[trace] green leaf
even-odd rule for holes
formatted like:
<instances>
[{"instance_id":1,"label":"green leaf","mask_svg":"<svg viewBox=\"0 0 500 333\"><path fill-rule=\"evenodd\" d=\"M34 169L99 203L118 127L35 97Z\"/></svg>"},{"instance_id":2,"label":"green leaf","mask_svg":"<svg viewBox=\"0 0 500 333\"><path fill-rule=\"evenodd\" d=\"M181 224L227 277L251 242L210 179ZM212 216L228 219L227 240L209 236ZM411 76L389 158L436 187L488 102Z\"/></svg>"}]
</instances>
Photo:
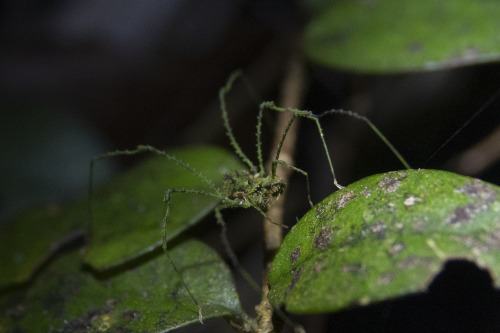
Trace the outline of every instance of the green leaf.
<instances>
[{"instance_id":1,"label":"green leaf","mask_svg":"<svg viewBox=\"0 0 500 333\"><path fill-rule=\"evenodd\" d=\"M86 200L81 200L69 206L48 205L25 213L10 221L0 227L0 265L2 273L0 277L0 290L10 285L22 283L29 280L37 269L63 245L82 235L87 215Z\"/></svg>"},{"instance_id":2,"label":"green leaf","mask_svg":"<svg viewBox=\"0 0 500 333\"><path fill-rule=\"evenodd\" d=\"M198 322L198 309L180 282L166 257L162 254L139 266L115 276L102 280L97 279L87 271L82 270L77 251L59 257L40 274L29 289L18 290L0 297L0 332L165 332L179 327ZM185 281L202 307L204 319L222 316L244 317L229 269L213 250L200 242L188 241L172 249L170 254L178 259L177 263Z\"/></svg>"},{"instance_id":3,"label":"green leaf","mask_svg":"<svg viewBox=\"0 0 500 333\"><path fill-rule=\"evenodd\" d=\"M209 187L196 175L167 158L159 156L146 161L122 175L106 186L92 198L92 235L88 250L85 254L84 261L99 270L108 269L155 250L162 244L162 221L165 215L166 204L163 202L166 190L174 188L194 189L209 192ZM213 182L217 187L221 187L223 174L243 168L240 162L231 154L219 148L203 146L172 150L167 153L187 163ZM213 197L197 194L173 193L171 199L171 209L167 227L167 240L175 237L187 228L198 222L213 210L220 200Z\"/></svg>"},{"instance_id":4,"label":"green leaf","mask_svg":"<svg viewBox=\"0 0 500 333\"><path fill-rule=\"evenodd\" d=\"M500 41L497 33L499 29L500 3L495 0L472 1L468 0L444 0L440 1L428 0L416 1L404 0L355 1L349 0L338 1L320 16L313 19L306 29L304 40L305 52L310 59L319 64L328 67L359 72L378 73L388 73L433 70L487 62L498 61L500 54Z\"/></svg>"},{"instance_id":5,"label":"green leaf","mask_svg":"<svg viewBox=\"0 0 500 333\"><path fill-rule=\"evenodd\" d=\"M355 304L365 304L426 290L428 284L441 269L446 260L459 258L469 260L489 270L496 285L500 285L500 205L498 197L500 187L478 180L443 171L427 170L407 170L371 176L354 183L328 197L307 213L287 235L273 262L269 277L271 289L269 298L274 306L286 305L287 310L294 313L313 313L334 311Z\"/></svg>"}]
</instances>

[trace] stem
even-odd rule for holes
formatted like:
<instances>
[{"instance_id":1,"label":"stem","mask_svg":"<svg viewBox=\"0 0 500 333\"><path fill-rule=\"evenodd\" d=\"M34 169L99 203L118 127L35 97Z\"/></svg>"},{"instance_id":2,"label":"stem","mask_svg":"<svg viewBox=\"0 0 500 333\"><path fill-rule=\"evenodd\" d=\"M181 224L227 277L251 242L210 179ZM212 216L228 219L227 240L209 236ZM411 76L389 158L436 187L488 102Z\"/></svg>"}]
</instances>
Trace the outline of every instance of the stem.
<instances>
[{"instance_id":1,"label":"stem","mask_svg":"<svg viewBox=\"0 0 500 333\"><path fill-rule=\"evenodd\" d=\"M499 126L480 141L468 149L453 158L447 162L447 166L453 171L470 176L475 176L489 167L500 159L500 148L498 144L500 141L500 126Z\"/></svg>"},{"instance_id":2,"label":"stem","mask_svg":"<svg viewBox=\"0 0 500 333\"><path fill-rule=\"evenodd\" d=\"M283 228L264 220L264 239L265 247L264 254L265 268L263 273L262 294L261 302L256 308L258 313L259 327L262 331L274 331L272 320L273 314L273 309L268 300L268 273L272 260L282 241L283 235ZM298 108L302 99L304 82L304 70L302 62L299 56L295 52L292 56L287 67L287 76L285 77L281 91L281 99L279 105L292 108ZM297 139L298 125L297 118L289 130L287 136L281 148L280 158L290 165L294 164L293 158L295 150L295 146ZM275 133L273 145L274 149L271 152L267 168L270 169L283 133L294 114L289 112L279 112L274 132ZM285 193L281 194L280 198L270 207L267 213L269 218L279 224L283 224L284 206L286 194L286 188ZM287 183L291 173L292 169L278 165L276 174Z\"/></svg>"}]
</instances>

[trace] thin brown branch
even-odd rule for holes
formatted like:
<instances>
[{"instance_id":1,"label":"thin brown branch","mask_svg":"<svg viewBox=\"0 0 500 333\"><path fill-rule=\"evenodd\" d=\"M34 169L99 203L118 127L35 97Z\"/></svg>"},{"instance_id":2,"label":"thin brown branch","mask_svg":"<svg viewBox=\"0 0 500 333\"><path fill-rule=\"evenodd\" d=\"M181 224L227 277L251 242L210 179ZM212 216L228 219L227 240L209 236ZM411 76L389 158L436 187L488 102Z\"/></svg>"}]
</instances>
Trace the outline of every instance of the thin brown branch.
<instances>
[{"instance_id":1,"label":"thin brown branch","mask_svg":"<svg viewBox=\"0 0 500 333\"><path fill-rule=\"evenodd\" d=\"M276 225L270 223L264 219L265 263L265 269L263 275L263 280L262 297L261 302L256 308L259 318L259 332L270 332L274 331L272 321L273 309L268 300L268 279L267 275L273 257L281 244L283 236L283 229ZM287 74L284 79L283 85L281 91L280 106L294 108L299 108L303 96L304 86L304 70L302 62L299 56L295 54L292 57L287 67ZM297 119L290 129L282 147L281 153L279 158L292 166L294 163L293 159L297 137L298 127ZM282 112L278 113L273 146L275 148L271 152L268 164L269 169L275 156L276 150L287 125L293 115L292 113ZM283 224L284 207L286 192L280 196L279 200L270 207L267 213L270 219L280 224ZM287 184L291 173L291 169L278 164L277 171L277 176L283 179Z\"/></svg>"},{"instance_id":2,"label":"thin brown branch","mask_svg":"<svg viewBox=\"0 0 500 333\"><path fill-rule=\"evenodd\" d=\"M475 175L486 169L500 159L500 127L498 127L481 141L452 159L448 162L449 168L461 174L470 175Z\"/></svg>"}]
</instances>

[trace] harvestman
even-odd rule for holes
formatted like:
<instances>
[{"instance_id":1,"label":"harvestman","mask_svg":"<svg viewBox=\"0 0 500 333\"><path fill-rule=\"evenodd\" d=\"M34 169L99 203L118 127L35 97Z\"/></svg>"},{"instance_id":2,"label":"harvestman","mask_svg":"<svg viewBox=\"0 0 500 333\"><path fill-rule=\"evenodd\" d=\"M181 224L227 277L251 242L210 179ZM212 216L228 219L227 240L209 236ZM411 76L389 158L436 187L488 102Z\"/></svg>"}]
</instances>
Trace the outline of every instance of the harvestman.
<instances>
[{"instance_id":1,"label":"harvestman","mask_svg":"<svg viewBox=\"0 0 500 333\"><path fill-rule=\"evenodd\" d=\"M381 132L365 117L349 111L335 109L326 111L319 115L315 115L310 111L278 107L272 102L264 102L260 104L257 120L257 129L256 133L258 166L253 163L242 150L235 138L229 120L226 105L226 95L231 89L235 80L242 75L240 70L231 75L226 84L219 92L219 98L224 126L231 145L238 156L248 166L247 170L238 170L223 176L223 185L219 188L214 185L211 180L204 176L202 172L196 170L187 163L154 147L146 145L139 145L133 150L120 150L103 154L91 160L90 165L89 194L91 198L92 191L93 166L96 161L104 158L121 155L134 155L139 153L148 152L163 156L191 172L209 187L210 191L203 191L194 189L178 188L167 189L164 198L166 205L166 211L162 223L163 243L162 248L181 282L198 309L200 322L202 322L202 308L185 282L173 259L167 250L167 226L170 210L170 198L173 193L189 193L217 198L221 201L215 208L215 217L222 230L221 237L227 253L234 267L251 283L254 288L258 288L253 280L240 265L228 241L226 227L221 211L230 208L254 208L269 222L287 229L287 226L272 221L266 213L271 204L284 192L286 185L284 181L276 175L277 164L281 164L303 175L306 179L309 205L313 206L310 196L308 173L279 159L283 142L294 120L299 116L314 121L317 127L333 178L334 185L339 189L343 187L337 182L332 163L320 123L319 118L329 114L344 114L363 121L369 125L372 129L385 143L403 164L406 168L410 168L408 164ZM261 130L263 113L266 109L281 112L291 112L292 116L281 138L269 172L265 171L262 153Z\"/></svg>"}]
</instances>

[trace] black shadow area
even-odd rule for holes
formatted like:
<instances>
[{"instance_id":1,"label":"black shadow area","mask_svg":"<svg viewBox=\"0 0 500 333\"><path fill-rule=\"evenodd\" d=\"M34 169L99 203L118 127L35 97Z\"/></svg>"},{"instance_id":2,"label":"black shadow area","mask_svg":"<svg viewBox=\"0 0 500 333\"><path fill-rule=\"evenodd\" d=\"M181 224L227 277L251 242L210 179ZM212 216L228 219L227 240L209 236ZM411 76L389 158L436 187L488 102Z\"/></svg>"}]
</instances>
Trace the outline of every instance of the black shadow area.
<instances>
[{"instance_id":1,"label":"black shadow area","mask_svg":"<svg viewBox=\"0 0 500 333\"><path fill-rule=\"evenodd\" d=\"M492 279L488 271L480 268L470 261L462 260L451 260L445 264L442 271L434 278L426 292L412 295L363 307L353 308L333 314L328 318L328 332L500 332L500 292L494 288Z\"/></svg>"}]
</instances>

